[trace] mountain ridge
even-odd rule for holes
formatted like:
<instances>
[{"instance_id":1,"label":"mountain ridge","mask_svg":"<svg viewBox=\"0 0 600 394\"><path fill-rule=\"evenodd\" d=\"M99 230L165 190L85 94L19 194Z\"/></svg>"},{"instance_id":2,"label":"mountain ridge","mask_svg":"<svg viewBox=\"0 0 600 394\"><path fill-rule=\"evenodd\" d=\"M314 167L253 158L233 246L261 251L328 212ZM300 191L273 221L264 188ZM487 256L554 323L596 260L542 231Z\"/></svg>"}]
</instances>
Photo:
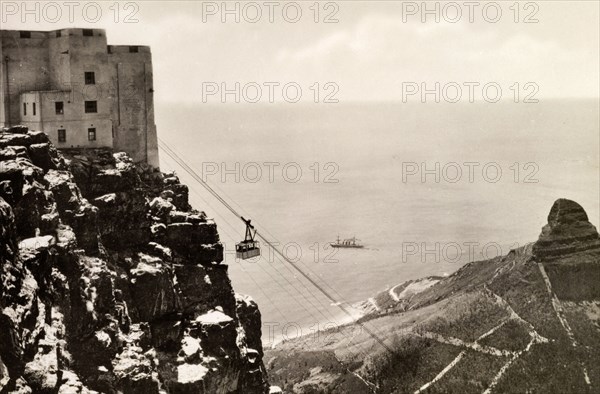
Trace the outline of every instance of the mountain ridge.
<instances>
[{"instance_id":1,"label":"mountain ridge","mask_svg":"<svg viewBox=\"0 0 600 394\"><path fill-rule=\"evenodd\" d=\"M374 308L358 322L322 334L322 338L306 337L282 343L264 355L271 381L294 393L332 392L343 393L349 373L360 376L363 383L357 392L398 393L475 392L546 392L553 393L576 392L592 392L600 386L599 352L600 348L600 292L598 285L600 274L600 254L598 233L579 204L560 198L554 204L538 240L510 251L507 255L467 264L448 277L420 279L436 282L404 298L395 293L383 298L385 308ZM327 353L339 362L332 365L331 370L342 371L325 375L315 369ZM387 346L381 347L362 327L376 334ZM307 369L297 362L298 358L306 359ZM410 281L398 286L405 288L415 281Z\"/></svg>"}]
</instances>

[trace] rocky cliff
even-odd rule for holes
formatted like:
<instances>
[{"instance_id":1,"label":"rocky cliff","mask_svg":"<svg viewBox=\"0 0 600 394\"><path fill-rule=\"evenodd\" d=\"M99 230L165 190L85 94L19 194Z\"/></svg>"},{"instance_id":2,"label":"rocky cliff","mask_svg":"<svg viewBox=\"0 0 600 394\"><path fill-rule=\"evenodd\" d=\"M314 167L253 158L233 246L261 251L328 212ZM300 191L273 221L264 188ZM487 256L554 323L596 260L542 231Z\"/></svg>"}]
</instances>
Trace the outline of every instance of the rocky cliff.
<instances>
[{"instance_id":1,"label":"rocky cliff","mask_svg":"<svg viewBox=\"0 0 600 394\"><path fill-rule=\"evenodd\" d=\"M574 201L559 199L553 205L538 240L494 259L471 262L448 277L440 278L432 277L403 283L364 302L361 306L368 314L357 323L280 344L277 348L267 351L265 357L271 381L294 393L346 393L351 386L354 393L597 393L600 389L600 236L582 207Z\"/></svg>"},{"instance_id":2,"label":"rocky cliff","mask_svg":"<svg viewBox=\"0 0 600 394\"><path fill-rule=\"evenodd\" d=\"M248 297L234 293L222 257L223 252L216 224L203 213L189 207L187 186L181 184L176 176L138 167L124 154L102 150L59 153L43 133L15 127L0 132L0 256L2 285L0 295L0 392L41 393L265 393L268 389L260 337L261 317L257 305Z\"/></svg>"}]
</instances>

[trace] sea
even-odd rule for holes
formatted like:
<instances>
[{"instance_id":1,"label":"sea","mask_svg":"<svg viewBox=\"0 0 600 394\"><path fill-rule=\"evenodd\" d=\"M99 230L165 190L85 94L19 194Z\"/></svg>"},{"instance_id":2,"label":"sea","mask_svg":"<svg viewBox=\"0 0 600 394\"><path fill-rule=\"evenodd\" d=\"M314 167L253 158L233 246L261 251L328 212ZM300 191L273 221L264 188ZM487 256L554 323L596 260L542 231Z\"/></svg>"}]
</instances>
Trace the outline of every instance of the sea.
<instances>
[{"instance_id":1,"label":"sea","mask_svg":"<svg viewBox=\"0 0 600 394\"><path fill-rule=\"evenodd\" d=\"M568 198L582 204L594 226L600 225L599 100L544 100L537 103L403 103L399 102L332 104L214 104L156 103L156 116L159 139L169 146L234 210L235 215L163 151L159 152L162 171L173 171L189 186L192 205L215 220L225 249L224 264L228 265L234 291L250 296L258 303L262 316L262 338L265 346L346 323L362 315L353 305L402 282L431 275L448 276L470 261L495 257L537 239L555 199ZM235 214L250 220L260 235L262 257L248 260L236 259L235 244L245 238L245 224ZM338 238L357 238L363 249L335 249L329 245Z\"/></svg>"}]
</instances>

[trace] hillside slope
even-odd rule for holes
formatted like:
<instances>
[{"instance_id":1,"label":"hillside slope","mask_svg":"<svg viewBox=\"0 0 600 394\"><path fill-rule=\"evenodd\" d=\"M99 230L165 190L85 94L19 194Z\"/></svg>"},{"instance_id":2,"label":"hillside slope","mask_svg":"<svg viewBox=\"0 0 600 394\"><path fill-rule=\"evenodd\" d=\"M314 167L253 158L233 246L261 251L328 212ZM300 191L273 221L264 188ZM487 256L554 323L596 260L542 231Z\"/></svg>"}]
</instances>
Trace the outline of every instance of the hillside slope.
<instances>
[{"instance_id":1,"label":"hillside slope","mask_svg":"<svg viewBox=\"0 0 600 394\"><path fill-rule=\"evenodd\" d=\"M266 352L265 359L272 382L294 393L343 393L341 388L349 373L362 382L355 392L400 393L590 393L600 391L600 237L581 206L573 201L561 199L554 203L538 241L512 251L505 256L469 263L449 277L421 279L417 292L409 292L405 298L397 290L388 297L379 295L371 300L386 307L371 308L370 313L358 322L327 332L282 343L277 348ZM324 371L317 361L326 358L333 361L329 371ZM298 360L309 357L306 369ZM382 341L375 340L370 333L374 333ZM398 287L407 289L411 282Z\"/></svg>"},{"instance_id":2,"label":"hillside slope","mask_svg":"<svg viewBox=\"0 0 600 394\"><path fill-rule=\"evenodd\" d=\"M215 223L202 212L192 210L188 202L188 189L174 176L135 166L126 155L103 150L71 151L69 159L57 152L43 132L31 132L22 127L0 130L0 278L0 393L263 393L269 391L262 359L261 318L257 305L248 297L234 293L222 257L223 250Z\"/></svg>"}]
</instances>

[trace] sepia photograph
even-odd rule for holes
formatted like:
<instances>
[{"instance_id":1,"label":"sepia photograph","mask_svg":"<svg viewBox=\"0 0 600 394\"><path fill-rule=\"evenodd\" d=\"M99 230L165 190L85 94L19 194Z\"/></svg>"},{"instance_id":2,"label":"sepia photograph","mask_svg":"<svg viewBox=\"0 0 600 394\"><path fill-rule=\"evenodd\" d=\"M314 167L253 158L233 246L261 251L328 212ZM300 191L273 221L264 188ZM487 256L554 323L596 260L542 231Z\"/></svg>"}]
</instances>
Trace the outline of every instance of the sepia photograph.
<instances>
[{"instance_id":1,"label":"sepia photograph","mask_svg":"<svg viewBox=\"0 0 600 394\"><path fill-rule=\"evenodd\" d=\"M401 0L182 0L0 1L0 394L600 394L600 0L405 1Z\"/></svg>"}]
</instances>

